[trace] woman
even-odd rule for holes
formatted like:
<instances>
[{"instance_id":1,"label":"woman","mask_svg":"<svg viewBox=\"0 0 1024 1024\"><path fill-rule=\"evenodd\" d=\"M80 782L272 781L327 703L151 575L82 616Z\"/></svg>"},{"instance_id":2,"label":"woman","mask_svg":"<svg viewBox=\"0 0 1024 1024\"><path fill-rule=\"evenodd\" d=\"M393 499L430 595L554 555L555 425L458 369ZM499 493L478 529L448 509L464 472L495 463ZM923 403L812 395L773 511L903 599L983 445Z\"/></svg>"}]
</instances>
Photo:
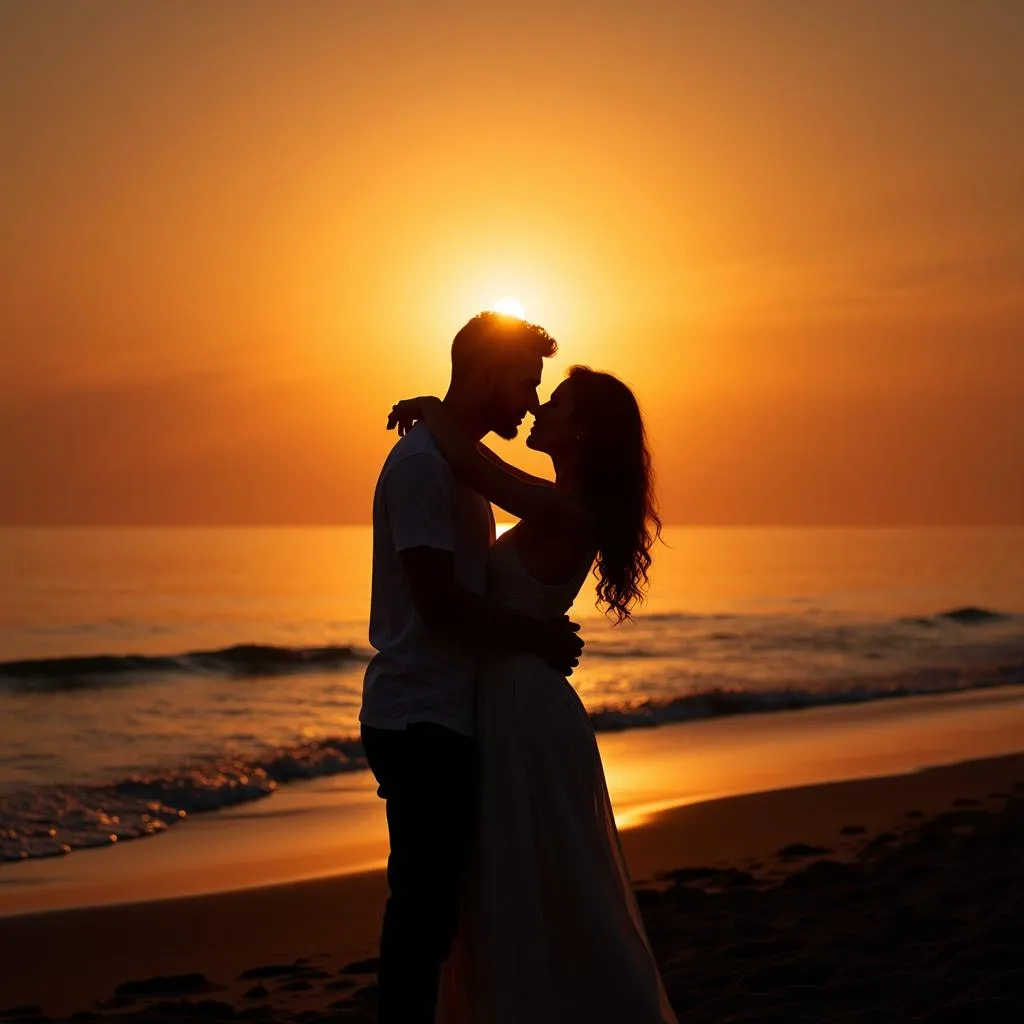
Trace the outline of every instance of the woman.
<instances>
[{"instance_id":1,"label":"woman","mask_svg":"<svg viewBox=\"0 0 1024 1024\"><path fill-rule=\"evenodd\" d=\"M676 1021L658 975L625 866L593 729L580 699L567 679L534 655L516 653L490 657L481 667L477 699L477 722L481 761L481 819L477 861L469 882L459 935L444 969L437 1019L442 1024L663 1024ZM418 419L425 420L446 460L460 480L521 520L492 547L488 567L488 597L512 611L546 620L566 614L594 565L598 600L617 623L627 618L646 588L651 546L661 530L653 499L650 459L640 412L632 392L613 376L575 366L536 415L527 446L551 456L555 483L523 473L463 436L436 397L400 401L390 416L402 434Z\"/></svg>"}]
</instances>

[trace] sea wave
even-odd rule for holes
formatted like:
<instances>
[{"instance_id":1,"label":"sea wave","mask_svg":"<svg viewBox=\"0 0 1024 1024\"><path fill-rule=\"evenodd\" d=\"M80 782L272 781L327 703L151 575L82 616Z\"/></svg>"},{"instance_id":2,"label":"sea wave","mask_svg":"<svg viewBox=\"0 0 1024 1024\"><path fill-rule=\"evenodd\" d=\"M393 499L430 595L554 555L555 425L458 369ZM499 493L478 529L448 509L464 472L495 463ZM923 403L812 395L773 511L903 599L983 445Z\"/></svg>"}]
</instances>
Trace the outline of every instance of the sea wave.
<instances>
[{"instance_id":1,"label":"sea wave","mask_svg":"<svg viewBox=\"0 0 1024 1024\"><path fill-rule=\"evenodd\" d=\"M0 662L0 690L24 692L75 689L124 683L134 677L182 674L200 674L239 678L328 671L367 662L373 652L350 645L290 647L255 643L242 643L224 648L163 655L123 654L98 654ZM752 638L772 638L777 645L801 646L826 644L831 636L828 626L818 621L808 622L805 629L795 630L803 617L785 616L662 613L636 616L637 642L627 643L618 635L606 636L599 632L587 637L586 657L601 659L637 659L669 657L687 653L679 647L695 640L724 643ZM976 606L962 606L924 617L896 619L890 623L862 623L858 626L880 636L890 625L895 629L917 626L936 629L945 626L967 627L1016 623L1021 616ZM764 632L774 624L784 630L779 636ZM840 624L844 635L859 624ZM730 629L721 629L721 622L732 622ZM671 629L672 625L684 627L680 633ZM711 632L704 631L704 624L711 625Z\"/></svg>"},{"instance_id":2,"label":"sea wave","mask_svg":"<svg viewBox=\"0 0 1024 1024\"><path fill-rule=\"evenodd\" d=\"M964 606L940 613L938 619L954 622L963 625L973 625L1006 621L1014 618L1011 614L973 606Z\"/></svg>"},{"instance_id":3,"label":"sea wave","mask_svg":"<svg viewBox=\"0 0 1024 1024\"><path fill-rule=\"evenodd\" d=\"M1008 641L1017 646L1024 642L1024 616L972 606L960 606L928 616L891 619L854 619L822 613L793 615L786 614L714 615L667 614L635 617L627 634L601 630L586 636L585 658L603 661L627 659L658 659L693 656L712 649L743 649L748 655L758 652L839 652L845 654L857 649L920 650L939 643L946 650Z\"/></svg>"},{"instance_id":4,"label":"sea wave","mask_svg":"<svg viewBox=\"0 0 1024 1024\"><path fill-rule=\"evenodd\" d=\"M596 732L608 732L735 715L778 712L909 697L950 693L1007 686L1024 686L1024 662L967 668L930 668L888 677L849 680L816 689L778 687L767 690L714 688L663 700L652 699L625 705L610 705L590 711L590 719Z\"/></svg>"},{"instance_id":5,"label":"sea wave","mask_svg":"<svg viewBox=\"0 0 1024 1024\"><path fill-rule=\"evenodd\" d=\"M10 690L26 691L83 688L138 675L209 674L232 677L252 677L332 670L369 659L369 654L351 646L287 647L259 644L239 644L226 648L209 651L193 651L175 655L95 655L0 662L0 687Z\"/></svg>"},{"instance_id":6,"label":"sea wave","mask_svg":"<svg viewBox=\"0 0 1024 1024\"><path fill-rule=\"evenodd\" d=\"M265 798L288 782L366 769L366 760L357 737L328 737L266 750L250 757L226 756L168 770L134 774L118 782L101 785L50 785L0 796L0 863L67 854L76 849L106 845L159 833L191 815ZM670 698L594 708L588 714L596 732L611 732L736 715L766 713L1009 686L1024 686L1024 661L968 669L925 669L884 679L852 680L813 690L798 687L761 690L716 688Z\"/></svg>"},{"instance_id":7,"label":"sea wave","mask_svg":"<svg viewBox=\"0 0 1024 1024\"><path fill-rule=\"evenodd\" d=\"M283 783L363 769L365 762L359 740L348 738L325 738L267 751L252 758L224 757L156 773L136 773L116 783L101 785L52 785L0 796L0 863L68 854L76 849L105 846L158 833L193 814L215 810L268 797Z\"/></svg>"}]
</instances>

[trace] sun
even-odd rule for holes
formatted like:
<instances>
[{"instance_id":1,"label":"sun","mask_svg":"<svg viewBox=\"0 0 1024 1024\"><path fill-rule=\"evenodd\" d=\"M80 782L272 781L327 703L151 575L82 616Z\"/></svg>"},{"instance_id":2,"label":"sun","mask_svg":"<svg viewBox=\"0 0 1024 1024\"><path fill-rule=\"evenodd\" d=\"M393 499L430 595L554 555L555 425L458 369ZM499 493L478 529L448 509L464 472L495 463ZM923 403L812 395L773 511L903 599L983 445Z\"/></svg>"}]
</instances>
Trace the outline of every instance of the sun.
<instances>
[{"instance_id":1,"label":"sun","mask_svg":"<svg viewBox=\"0 0 1024 1024\"><path fill-rule=\"evenodd\" d=\"M519 300L511 296L507 296L500 299L492 305L491 310L495 312L525 320L525 308Z\"/></svg>"}]
</instances>

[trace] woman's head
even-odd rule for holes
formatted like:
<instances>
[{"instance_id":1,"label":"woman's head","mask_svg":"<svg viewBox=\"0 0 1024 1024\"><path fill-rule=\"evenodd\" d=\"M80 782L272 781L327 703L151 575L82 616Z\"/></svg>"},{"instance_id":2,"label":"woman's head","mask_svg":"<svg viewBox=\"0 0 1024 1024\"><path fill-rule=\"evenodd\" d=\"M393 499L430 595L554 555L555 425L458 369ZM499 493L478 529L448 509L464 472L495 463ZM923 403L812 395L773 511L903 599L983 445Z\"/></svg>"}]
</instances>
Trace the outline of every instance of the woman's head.
<instances>
[{"instance_id":1,"label":"woman's head","mask_svg":"<svg viewBox=\"0 0 1024 1024\"><path fill-rule=\"evenodd\" d=\"M632 391L615 376L574 365L546 404L539 408L527 445L550 455L557 465L571 466L579 482L581 496L595 517L598 551L596 568L598 598L619 621L629 616L633 604L643 600L651 562L650 549L662 530L654 499L651 461L641 412Z\"/></svg>"}]
</instances>

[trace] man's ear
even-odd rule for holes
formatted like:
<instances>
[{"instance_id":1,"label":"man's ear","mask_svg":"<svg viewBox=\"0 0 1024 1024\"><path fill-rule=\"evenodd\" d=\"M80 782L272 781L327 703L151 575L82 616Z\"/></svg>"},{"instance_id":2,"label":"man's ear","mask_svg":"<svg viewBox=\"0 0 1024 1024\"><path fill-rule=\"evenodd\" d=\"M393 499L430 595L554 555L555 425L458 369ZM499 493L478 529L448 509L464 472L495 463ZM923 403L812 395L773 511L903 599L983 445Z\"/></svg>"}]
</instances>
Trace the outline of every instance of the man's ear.
<instances>
[{"instance_id":1,"label":"man's ear","mask_svg":"<svg viewBox=\"0 0 1024 1024\"><path fill-rule=\"evenodd\" d=\"M489 396L493 391L498 378L496 367L491 363L484 362L472 368L469 378L469 385L475 395L481 398Z\"/></svg>"}]
</instances>

